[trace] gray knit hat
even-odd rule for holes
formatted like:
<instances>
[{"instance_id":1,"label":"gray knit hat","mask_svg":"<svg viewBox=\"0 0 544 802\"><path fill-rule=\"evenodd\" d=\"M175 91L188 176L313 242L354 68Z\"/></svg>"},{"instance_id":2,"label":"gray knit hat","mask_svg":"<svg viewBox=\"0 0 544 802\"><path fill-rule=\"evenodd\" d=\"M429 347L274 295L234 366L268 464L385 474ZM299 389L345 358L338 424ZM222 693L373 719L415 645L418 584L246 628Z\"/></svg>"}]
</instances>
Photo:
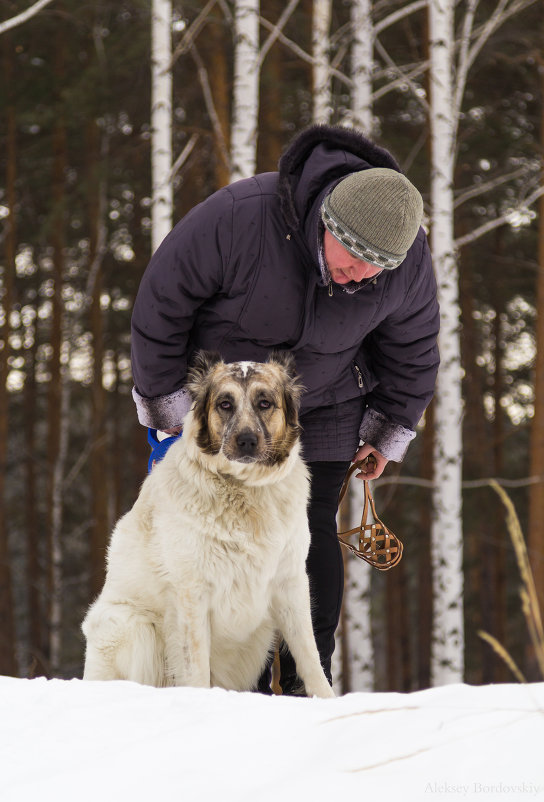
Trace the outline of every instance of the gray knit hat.
<instances>
[{"instance_id":1,"label":"gray knit hat","mask_svg":"<svg viewBox=\"0 0 544 802\"><path fill-rule=\"evenodd\" d=\"M323 202L321 213L324 224L331 234L353 255L377 267L392 269L401 264L414 241L422 221L423 203L420 193L404 175L392 169L384 168L371 168L350 175L340 181Z\"/></svg>"}]
</instances>

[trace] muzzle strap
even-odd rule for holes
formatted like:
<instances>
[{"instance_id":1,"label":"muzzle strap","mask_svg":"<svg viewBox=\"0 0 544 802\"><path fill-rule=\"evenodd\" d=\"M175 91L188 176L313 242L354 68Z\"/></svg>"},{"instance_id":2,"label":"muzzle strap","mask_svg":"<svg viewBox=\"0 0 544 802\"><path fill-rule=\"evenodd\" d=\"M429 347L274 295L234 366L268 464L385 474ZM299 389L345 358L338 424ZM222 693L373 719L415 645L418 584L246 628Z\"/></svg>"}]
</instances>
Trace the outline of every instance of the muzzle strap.
<instances>
[{"instance_id":1,"label":"muzzle strap","mask_svg":"<svg viewBox=\"0 0 544 802\"><path fill-rule=\"evenodd\" d=\"M340 543L356 556L381 571L386 571L398 564L402 558L403 546L401 541L379 518L376 511L369 481L364 481L364 502L362 516L360 525L347 531L337 533ZM347 473L339 495L339 505L345 496L351 477L355 471L361 467L362 460L351 465ZM358 546L353 545L347 538L357 533L359 537ZM367 523L369 508L372 513L373 521Z\"/></svg>"}]
</instances>

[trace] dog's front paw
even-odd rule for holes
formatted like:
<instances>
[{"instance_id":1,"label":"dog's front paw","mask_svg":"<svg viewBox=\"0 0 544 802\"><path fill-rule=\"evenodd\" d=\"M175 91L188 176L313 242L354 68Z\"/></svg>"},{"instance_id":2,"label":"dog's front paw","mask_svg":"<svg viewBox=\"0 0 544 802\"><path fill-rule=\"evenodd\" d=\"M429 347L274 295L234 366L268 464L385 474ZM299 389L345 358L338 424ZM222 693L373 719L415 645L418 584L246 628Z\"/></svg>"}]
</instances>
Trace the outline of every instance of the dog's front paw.
<instances>
[{"instance_id":1,"label":"dog's front paw","mask_svg":"<svg viewBox=\"0 0 544 802\"><path fill-rule=\"evenodd\" d=\"M335 694L332 688L327 683L327 687L323 692L319 692L314 695L320 698L335 698Z\"/></svg>"},{"instance_id":2,"label":"dog's front paw","mask_svg":"<svg viewBox=\"0 0 544 802\"><path fill-rule=\"evenodd\" d=\"M323 681L306 687L307 697L329 698L335 698L335 694L332 688L329 684L325 678L323 678Z\"/></svg>"}]
</instances>

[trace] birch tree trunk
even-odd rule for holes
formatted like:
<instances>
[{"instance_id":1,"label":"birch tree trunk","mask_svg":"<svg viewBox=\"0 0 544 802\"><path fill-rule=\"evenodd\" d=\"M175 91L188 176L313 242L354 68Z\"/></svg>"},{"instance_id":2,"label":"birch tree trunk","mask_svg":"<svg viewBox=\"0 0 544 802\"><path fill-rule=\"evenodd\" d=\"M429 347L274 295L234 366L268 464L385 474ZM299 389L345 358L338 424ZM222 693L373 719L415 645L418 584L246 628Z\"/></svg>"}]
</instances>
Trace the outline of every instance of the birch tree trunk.
<instances>
[{"instance_id":1,"label":"birch tree trunk","mask_svg":"<svg viewBox=\"0 0 544 802\"><path fill-rule=\"evenodd\" d=\"M331 117L332 107L329 54L330 48L330 30L332 5L331 0L314 0L313 5L312 30L312 50L314 62L313 73L313 123L328 123Z\"/></svg>"},{"instance_id":2,"label":"birch tree trunk","mask_svg":"<svg viewBox=\"0 0 544 802\"><path fill-rule=\"evenodd\" d=\"M233 104L231 135L231 181L249 177L256 172L257 133L259 98L259 0L236 0L234 12L234 71Z\"/></svg>"},{"instance_id":3,"label":"birch tree trunk","mask_svg":"<svg viewBox=\"0 0 544 802\"><path fill-rule=\"evenodd\" d=\"M372 7L371 0L353 0L351 8L351 23L353 34L351 65L351 75L353 82L351 101L351 121L354 127L360 128L368 135L372 135L372 83L373 45L374 35L371 11Z\"/></svg>"},{"instance_id":4,"label":"birch tree trunk","mask_svg":"<svg viewBox=\"0 0 544 802\"><path fill-rule=\"evenodd\" d=\"M153 0L152 6L151 57L152 82L151 91L151 118L152 140L151 165L152 173L152 250L154 252L172 228L173 212L173 189L171 177L172 163L172 77L171 70L172 48L171 31L172 9L171 0Z\"/></svg>"},{"instance_id":5,"label":"birch tree trunk","mask_svg":"<svg viewBox=\"0 0 544 802\"><path fill-rule=\"evenodd\" d=\"M431 187L431 243L438 284L438 294L442 315L440 345L442 363L438 378L435 409L435 472L432 533L434 615L431 675L433 684L438 685L463 681L464 659L461 489L462 467L461 417L462 413L460 345L460 313L458 295L458 268L454 249L453 180L456 119L453 98L453 0L429 0L430 80L430 117L432 164Z\"/></svg>"},{"instance_id":6,"label":"birch tree trunk","mask_svg":"<svg viewBox=\"0 0 544 802\"><path fill-rule=\"evenodd\" d=\"M342 621L342 632L346 642L345 647L349 652L349 692L372 691L374 683L373 671L374 656L371 632L371 568L349 554L345 560L345 586L344 613ZM350 112L350 122L370 136L372 132L372 97L371 74L373 51L373 31L370 0L354 0L351 7L351 19L353 34L351 61L351 70L353 81ZM348 494L349 508L348 514L349 522L347 528L353 528L360 523L362 499L362 488L359 481L351 481Z\"/></svg>"}]
</instances>

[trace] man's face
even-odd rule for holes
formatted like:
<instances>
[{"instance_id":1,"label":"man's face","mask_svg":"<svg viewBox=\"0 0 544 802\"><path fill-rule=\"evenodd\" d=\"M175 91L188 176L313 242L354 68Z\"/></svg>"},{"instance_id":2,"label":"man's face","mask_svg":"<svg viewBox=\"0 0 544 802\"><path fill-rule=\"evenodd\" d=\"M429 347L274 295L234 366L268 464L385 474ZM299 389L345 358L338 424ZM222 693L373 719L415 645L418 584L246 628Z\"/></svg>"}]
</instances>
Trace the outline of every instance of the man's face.
<instances>
[{"instance_id":1,"label":"man's face","mask_svg":"<svg viewBox=\"0 0 544 802\"><path fill-rule=\"evenodd\" d=\"M373 277L382 272L382 268L377 267L366 262L356 257L352 254L343 246L338 241L326 228L324 234L324 249L325 257L331 276L333 282L340 284L346 284L352 281L358 282L364 279Z\"/></svg>"}]
</instances>

